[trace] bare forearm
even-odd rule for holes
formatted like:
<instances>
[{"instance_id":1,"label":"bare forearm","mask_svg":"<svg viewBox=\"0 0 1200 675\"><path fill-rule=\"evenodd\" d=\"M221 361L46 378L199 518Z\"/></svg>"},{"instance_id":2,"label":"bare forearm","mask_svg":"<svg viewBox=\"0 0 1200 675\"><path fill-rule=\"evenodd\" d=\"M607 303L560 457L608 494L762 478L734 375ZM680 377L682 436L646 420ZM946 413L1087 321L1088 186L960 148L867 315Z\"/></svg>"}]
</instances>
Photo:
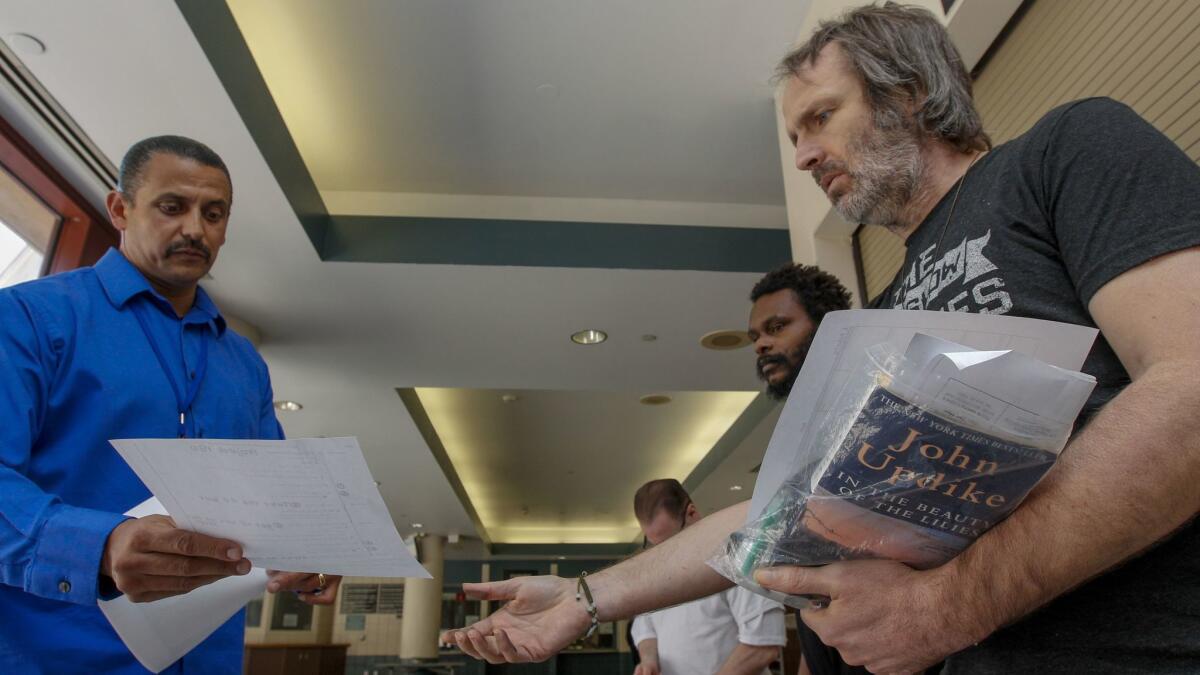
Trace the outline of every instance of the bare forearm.
<instances>
[{"instance_id":1,"label":"bare forearm","mask_svg":"<svg viewBox=\"0 0 1200 675\"><path fill-rule=\"evenodd\" d=\"M1200 444L1194 431L1195 413L1200 407L1200 390L1191 380L1200 364L1177 363L1151 368L1113 400L1066 449L1052 473L1012 515L939 571L972 601L968 610L983 635L1019 618L1074 587L1154 545L1194 517L1200 507Z\"/></svg>"},{"instance_id":2,"label":"bare forearm","mask_svg":"<svg viewBox=\"0 0 1200 675\"><path fill-rule=\"evenodd\" d=\"M780 647L776 646L756 646L739 643L724 663L717 675L760 675L778 656Z\"/></svg>"},{"instance_id":3,"label":"bare forearm","mask_svg":"<svg viewBox=\"0 0 1200 675\"><path fill-rule=\"evenodd\" d=\"M607 621L630 617L645 612L707 596L730 587L732 583L708 567L705 561L714 554L729 535L744 523L749 503L744 502L708 516L656 547L588 578L597 602L600 621Z\"/></svg>"},{"instance_id":4,"label":"bare forearm","mask_svg":"<svg viewBox=\"0 0 1200 675\"><path fill-rule=\"evenodd\" d=\"M658 664L658 659L657 640L652 638L638 643L637 648L641 661L647 663Z\"/></svg>"}]
</instances>

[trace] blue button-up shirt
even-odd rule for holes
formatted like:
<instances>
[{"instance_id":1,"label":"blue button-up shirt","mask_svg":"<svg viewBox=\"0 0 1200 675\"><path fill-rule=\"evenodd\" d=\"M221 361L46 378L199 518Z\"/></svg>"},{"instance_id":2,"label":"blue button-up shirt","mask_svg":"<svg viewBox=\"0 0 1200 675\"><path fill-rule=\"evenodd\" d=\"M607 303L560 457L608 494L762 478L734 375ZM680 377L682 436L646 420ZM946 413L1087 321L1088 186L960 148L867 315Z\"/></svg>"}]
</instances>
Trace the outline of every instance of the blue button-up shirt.
<instances>
[{"instance_id":1,"label":"blue button-up shirt","mask_svg":"<svg viewBox=\"0 0 1200 675\"><path fill-rule=\"evenodd\" d=\"M145 673L111 628L97 606L99 564L109 532L124 519L122 513L150 497L148 490L107 441L119 438L173 438L179 435L179 413L174 391L148 340L154 339L181 390L194 377L203 342L207 341L207 370L186 422L189 437L276 439L284 437L275 416L267 366L248 341L229 329L212 301L201 288L190 311L180 320L170 305L120 253L112 249L94 266L0 290L0 673ZM244 617L240 612L172 668L172 672L241 673ZM150 334L146 334L135 313L141 316Z\"/></svg>"}]
</instances>

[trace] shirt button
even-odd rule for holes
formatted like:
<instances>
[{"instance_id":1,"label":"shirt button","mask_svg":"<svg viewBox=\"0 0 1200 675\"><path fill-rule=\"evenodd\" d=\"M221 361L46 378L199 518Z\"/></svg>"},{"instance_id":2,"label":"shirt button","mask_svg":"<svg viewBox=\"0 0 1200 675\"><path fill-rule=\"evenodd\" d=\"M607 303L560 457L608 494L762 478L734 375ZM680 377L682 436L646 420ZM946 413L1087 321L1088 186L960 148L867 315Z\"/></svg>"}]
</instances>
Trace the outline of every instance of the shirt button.
<instances>
[{"instance_id":1,"label":"shirt button","mask_svg":"<svg viewBox=\"0 0 1200 675\"><path fill-rule=\"evenodd\" d=\"M68 581L64 580L59 582L58 588L61 592L65 594L70 593L71 589L71 585Z\"/></svg>"}]
</instances>

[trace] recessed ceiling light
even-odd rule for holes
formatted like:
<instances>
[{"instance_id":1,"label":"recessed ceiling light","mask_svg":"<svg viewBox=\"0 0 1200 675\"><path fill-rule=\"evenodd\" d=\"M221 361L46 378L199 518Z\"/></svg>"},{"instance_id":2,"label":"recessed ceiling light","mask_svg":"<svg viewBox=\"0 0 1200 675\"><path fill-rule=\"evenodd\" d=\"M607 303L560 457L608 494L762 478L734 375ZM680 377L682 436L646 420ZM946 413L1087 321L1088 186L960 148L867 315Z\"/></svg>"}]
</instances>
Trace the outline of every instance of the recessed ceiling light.
<instances>
[{"instance_id":1,"label":"recessed ceiling light","mask_svg":"<svg viewBox=\"0 0 1200 675\"><path fill-rule=\"evenodd\" d=\"M737 349L750 344L750 339L745 331L735 330L721 330L709 333L701 337L700 344L704 347L715 350L728 350Z\"/></svg>"},{"instance_id":2,"label":"recessed ceiling light","mask_svg":"<svg viewBox=\"0 0 1200 675\"><path fill-rule=\"evenodd\" d=\"M571 336L571 340L576 343L582 345L592 345L601 343L608 339L608 335L603 331L595 329L587 329L575 333Z\"/></svg>"},{"instance_id":3,"label":"recessed ceiling light","mask_svg":"<svg viewBox=\"0 0 1200 675\"><path fill-rule=\"evenodd\" d=\"M742 486L740 485L732 485L729 489L732 491L740 491L742 490Z\"/></svg>"},{"instance_id":4,"label":"recessed ceiling light","mask_svg":"<svg viewBox=\"0 0 1200 675\"><path fill-rule=\"evenodd\" d=\"M560 560L566 560L566 556L558 556L557 559Z\"/></svg>"},{"instance_id":5,"label":"recessed ceiling light","mask_svg":"<svg viewBox=\"0 0 1200 675\"><path fill-rule=\"evenodd\" d=\"M653 394L644 396L639 399L639 402L644 405L663 405L671 402L671 397L663 394Z\"/></svg>"},{"instance_id":6,"label":"recessed ceiling light","mask_svg":"<svg viewBox=\"0 0 1200 675\"><path fill-rule=\"evenodd\" d=\"M423 524L421 523L412 523L411 526L415 529L421 529L423 528Z\"/></svg>"},{"instance_id":7,"label":"recessed ceiling light","mask_svg":"<svg viewBox=\"0 0 1200 675\"><path fill-rule=\"evenodd\" d=\"M299 403L294 401L284 400L279 401L275 401L274 406L277 411L288 412L295 412L300 410L304 407Z\"/></svg>"},{"instance_id":8,"label":"recessed ceiling light","mask_svg":"<svg viewBox=\"0 0 1200 675\"><path fill-rule=\"evenodd\" d=\"M519 401L519 396L512 394L504 394L500 397L503 403L513 403Z\"/></svg>"},{"instance_id":9,"label":"recessed ceiling light","mask_svg":"<svg viewBox=\"0 0 1200 675\"><path fill-rule=\"evenodd\" d=\"M46 53L46 45L38 38L27 33L17 33L11 33L5 36L5 40L13 50L24 56L36 56Z\"/></svg>"}]
</instances>

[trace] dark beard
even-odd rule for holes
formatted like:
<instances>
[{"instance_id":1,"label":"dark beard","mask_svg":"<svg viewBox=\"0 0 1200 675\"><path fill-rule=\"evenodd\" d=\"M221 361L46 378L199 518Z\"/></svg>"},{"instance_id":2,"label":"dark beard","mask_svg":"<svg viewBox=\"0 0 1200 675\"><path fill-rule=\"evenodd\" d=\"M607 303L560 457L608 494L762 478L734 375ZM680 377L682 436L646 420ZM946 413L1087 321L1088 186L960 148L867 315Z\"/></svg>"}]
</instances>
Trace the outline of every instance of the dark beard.
<instances>
[{"instance_id":1,"label":"dark beard","mask_svg":"<svg viewBox=\"0 0 1200 675\"><path fill-rule=\"evenodd\" d=\"M786 357L779 354L760 357L756 365L756 371L759 378L767 383L766 391L767 395L776 400L785 400L789 395L799 374L812 342L811 338L795 349ZM768 381L763 372L763 367L768 364L775 364L789 369L786 377L777 383L772 383Z\"/></svg>"}]
</instances>

